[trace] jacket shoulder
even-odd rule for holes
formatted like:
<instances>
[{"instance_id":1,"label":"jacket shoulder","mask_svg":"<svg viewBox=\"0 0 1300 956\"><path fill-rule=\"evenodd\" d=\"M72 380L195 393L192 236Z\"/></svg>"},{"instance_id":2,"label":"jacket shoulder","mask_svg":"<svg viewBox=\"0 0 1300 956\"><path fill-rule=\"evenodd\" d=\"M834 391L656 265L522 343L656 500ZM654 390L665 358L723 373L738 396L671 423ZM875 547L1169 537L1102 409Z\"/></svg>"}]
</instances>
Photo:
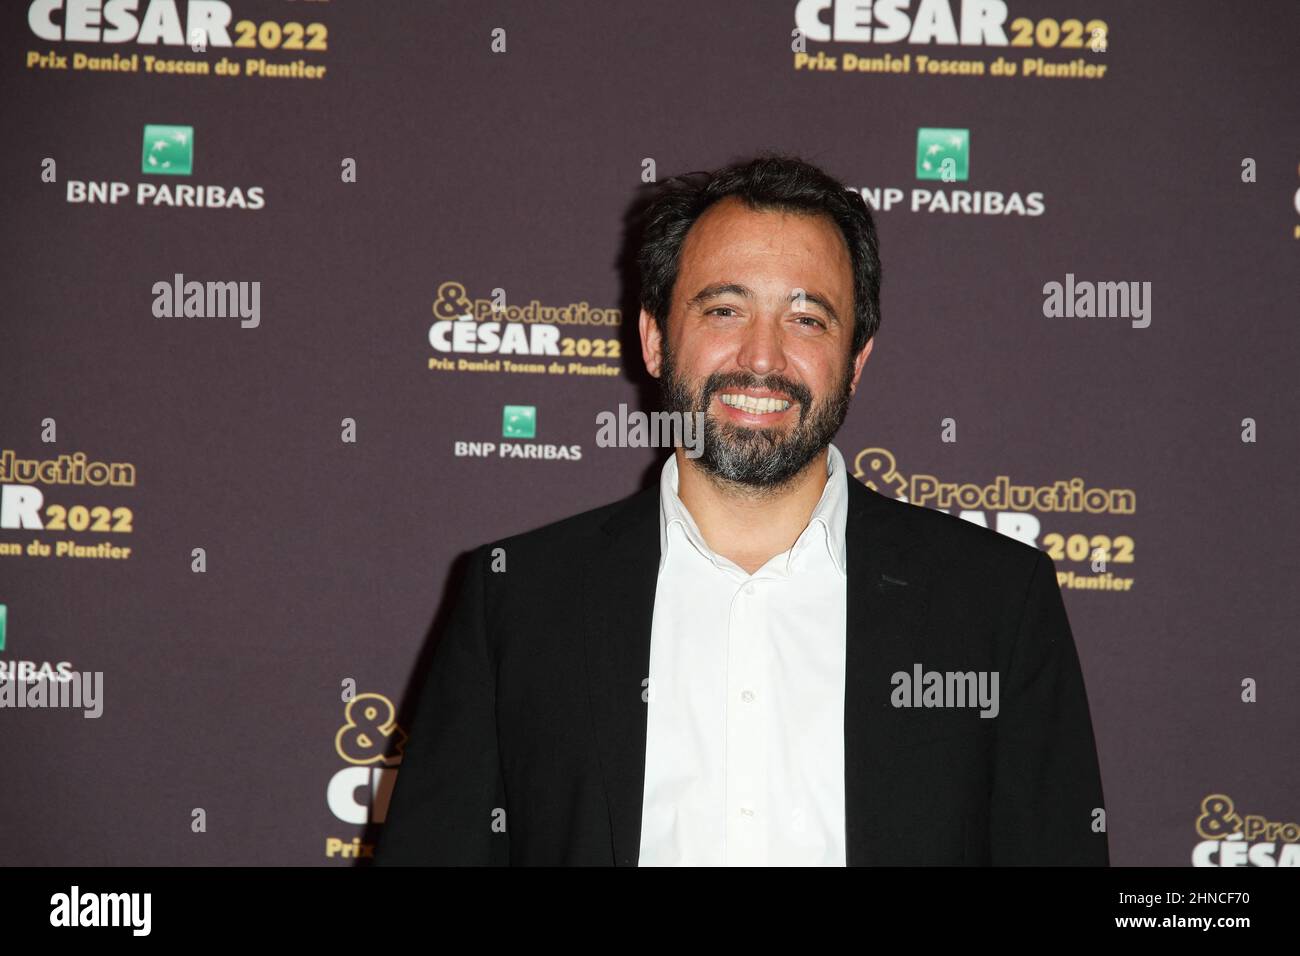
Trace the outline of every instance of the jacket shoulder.
<instances>
[{"instance_id":1,"label":"jacket shoulder","mask_svg":"<svg viewBox=\"0 0 1300 956\"><path fill-rule=\"evenodd\" d=\"M872 509L900 523L908 540L919 545L936 557L943 557L945 564L978 564L1002 572L1030 574L1039 560L1052 561L1041 549L979 524L952 514L892 498L861 486L871 497Z\"/></svg>"}]
</instances>

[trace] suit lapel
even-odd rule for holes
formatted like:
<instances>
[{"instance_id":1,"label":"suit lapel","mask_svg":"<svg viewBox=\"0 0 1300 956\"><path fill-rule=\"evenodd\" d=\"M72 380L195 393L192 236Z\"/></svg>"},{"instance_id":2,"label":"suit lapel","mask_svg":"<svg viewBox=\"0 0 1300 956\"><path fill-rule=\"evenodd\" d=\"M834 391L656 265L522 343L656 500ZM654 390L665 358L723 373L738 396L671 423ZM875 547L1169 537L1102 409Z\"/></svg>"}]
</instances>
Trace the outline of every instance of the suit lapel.
<instances>
[{"instance_id":1,"label":"suit lapel","mask_svg":"<svg viewBox=\"0 0 1300 956\"><path fill-rule=\"evenodd\" d=\"M584 642L589 696L610 817L609 824L616 866L638 865L643 797L648 710L642 695L649 674L651 631L660 554L658 519L659 491L657 484L631 497L603 526L604 536L588 554L583 573Z\"/></svg>"},{"instance_id":2,"label":"suit lapel","mask_svg":"<svg viewBox=\"0 0 1300 956\"><path fill-rule=\"evenodd\" d=\"M912 647L923 624L930 578L901 517L910 505L888 500L850 476L848 483L850 504L846 533L847 590L845 700L844 728L846 864L850 866L870 865L878 858L877 846L890 821L877 800L881 775L888 772L886 726L892 688L882 660L899 659L891 650Z\"/></svg>"}]
</instances>

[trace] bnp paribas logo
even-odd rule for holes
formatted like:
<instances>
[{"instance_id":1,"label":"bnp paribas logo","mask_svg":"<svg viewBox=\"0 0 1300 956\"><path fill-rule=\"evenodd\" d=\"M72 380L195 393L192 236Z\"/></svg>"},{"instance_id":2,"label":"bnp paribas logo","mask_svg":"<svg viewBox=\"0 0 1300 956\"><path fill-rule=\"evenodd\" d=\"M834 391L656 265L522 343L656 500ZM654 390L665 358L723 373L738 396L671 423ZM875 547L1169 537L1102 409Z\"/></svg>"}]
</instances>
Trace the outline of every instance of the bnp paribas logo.
<instances>
[{"instance_id":1,"label":"bnp paribas logo","mask_svg":"<svg viewBox=\"0 0 1300 956\"><path fill-rule=\"evenodd\" d=\"M917 138L916 167L916 178L922 180L941 180L945 182L966 181L969 175L969 160L970 138L969 129L919 128Z\"/></svg>"},{"instance_id":2,"label":"bnp paribas logo","mask_svg":"<svg viewBox=\"0 0 1300 956\"><path fill-rule=\"evenodd\" d=\"M142 172L146 174L179 175L191 175L193 163L193 127L187 126L146 124L144 128L142 159Z\"/></svg>"},{"instance_id":3,"label":"bnp paribas logo","mask_svg":"<svg viewBox=\"0 0 1300 956\"><path fill-rule=\"evenodd\" d=\"M503 427L502 434L504 438L533 439L536 434L536 406L506 405L503 409Z\"/></svg>"}]
</instances>

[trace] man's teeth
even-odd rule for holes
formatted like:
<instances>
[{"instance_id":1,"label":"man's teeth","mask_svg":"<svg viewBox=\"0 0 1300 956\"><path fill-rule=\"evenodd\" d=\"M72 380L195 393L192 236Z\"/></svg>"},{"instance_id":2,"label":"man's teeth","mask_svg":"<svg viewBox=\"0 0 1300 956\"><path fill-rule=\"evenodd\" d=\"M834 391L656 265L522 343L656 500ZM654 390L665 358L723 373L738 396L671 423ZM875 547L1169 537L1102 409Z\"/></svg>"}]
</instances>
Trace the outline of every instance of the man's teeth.
<instances>
[{"instance_id":1,"label":"man's teeth","mask_svg":"<svg viewBox=\"0 0 1300 956\"><path fill-rule=\"evenodd\" d=\"M721 394L720 398L723 403L751 414L764 414L784 410L790 406L790 401L773 398L755 398L739 394Z\"/></svg>"}]
</instances>

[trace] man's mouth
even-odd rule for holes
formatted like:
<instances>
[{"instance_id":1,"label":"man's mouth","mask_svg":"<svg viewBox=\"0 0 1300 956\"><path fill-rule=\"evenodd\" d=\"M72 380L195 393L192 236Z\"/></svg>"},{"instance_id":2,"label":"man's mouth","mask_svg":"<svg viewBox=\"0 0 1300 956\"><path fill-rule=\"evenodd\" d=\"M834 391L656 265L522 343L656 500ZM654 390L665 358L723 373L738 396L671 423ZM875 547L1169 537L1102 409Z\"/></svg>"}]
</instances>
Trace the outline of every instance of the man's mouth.
<instances>
[{"instance_id":1,"label":"man's mouth","mask_svg":"<svg viewBox=\"0 0 1300 956\"><path fill-rule=\"evenodd\" d=\"M791 407L792 402L786 399L774 396L756 396L737 391L723 391L718 394L719 400L725 405L743 414L753 416L762 416L779 414Z\"/></svg>"}]
</instances>

